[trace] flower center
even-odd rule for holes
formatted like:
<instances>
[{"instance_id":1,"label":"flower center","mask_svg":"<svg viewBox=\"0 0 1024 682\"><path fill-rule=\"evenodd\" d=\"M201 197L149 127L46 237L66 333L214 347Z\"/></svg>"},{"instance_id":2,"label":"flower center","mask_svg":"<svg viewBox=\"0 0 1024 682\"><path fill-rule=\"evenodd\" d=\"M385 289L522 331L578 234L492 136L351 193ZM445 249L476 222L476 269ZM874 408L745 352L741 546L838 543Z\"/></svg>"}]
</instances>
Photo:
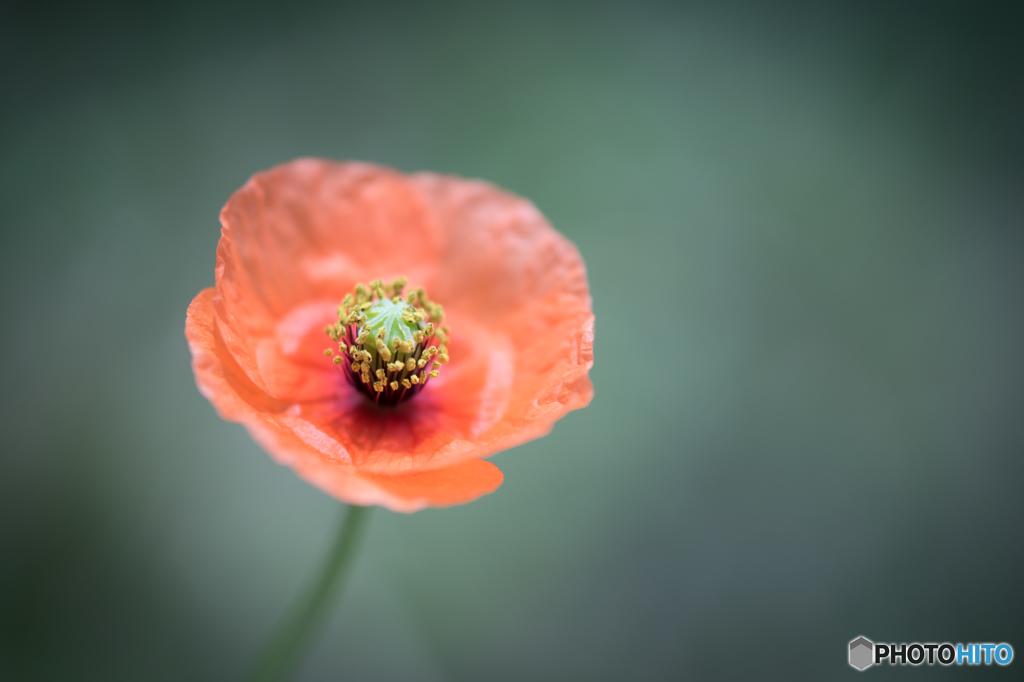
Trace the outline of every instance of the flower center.
<instances>
[{"instance_id":1,"label":"flower center","mask_svg":"<svg viewBox=\"0 0 1024 682\"><path fill-rule=\"evenodd\" d=\"M438 376L441 365L449 360L446 347L448 328L440 325L444 316L442 307L430 300L422 287L402 295L407 280L403 276L387 286L377 279L368 286L357 284L353 293L347 294L338 309L338 322L325 328L325 332L337 343L338 355L329 347L324 352L346 375L350 383L380 405L393 406L416 395L426 386L429 380Z\"/></svg>"}]
</instances>

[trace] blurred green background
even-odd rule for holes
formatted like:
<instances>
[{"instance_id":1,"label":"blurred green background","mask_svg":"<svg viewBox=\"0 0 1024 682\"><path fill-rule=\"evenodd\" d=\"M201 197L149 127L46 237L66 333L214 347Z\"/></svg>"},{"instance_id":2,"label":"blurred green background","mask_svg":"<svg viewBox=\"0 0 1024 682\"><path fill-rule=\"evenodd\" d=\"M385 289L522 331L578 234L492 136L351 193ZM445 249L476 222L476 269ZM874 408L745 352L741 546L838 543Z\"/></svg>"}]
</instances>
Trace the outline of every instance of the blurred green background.
<instances>
[{"instance_id":1,"label":"blurred green background","mask_svg":"<svg viewBox=\"0 0 1024 682\"><path fill-rule=\"evenodd\" d=\"M9 0L0 4L0 674L3 680L231 680L243 674L327 550L343 507L270 461L238 425L221 422L194 386L182 327L189 300L212 282L219 208L252 173L298 156L315 155L485 178L533 200L587 259L597 318L593 404L561 421L551 436L494 457L507 479L497 492L471 505L404 516L377 510L346 592L299 672L301 680L620 680L847 679L846 642L861 634L877 641L1009 642L1024 653L1024 492L1024 131L1024 14L1015 5L851 3L845 5L627 2L265 5L251 2L63 5ZM866 672L884 679L978 676L975 668L923 668ZM637 349L637 334L655 334L659 350ZM1006 680L1024 661L988 672Z\"/></svg>"}]
</instances>

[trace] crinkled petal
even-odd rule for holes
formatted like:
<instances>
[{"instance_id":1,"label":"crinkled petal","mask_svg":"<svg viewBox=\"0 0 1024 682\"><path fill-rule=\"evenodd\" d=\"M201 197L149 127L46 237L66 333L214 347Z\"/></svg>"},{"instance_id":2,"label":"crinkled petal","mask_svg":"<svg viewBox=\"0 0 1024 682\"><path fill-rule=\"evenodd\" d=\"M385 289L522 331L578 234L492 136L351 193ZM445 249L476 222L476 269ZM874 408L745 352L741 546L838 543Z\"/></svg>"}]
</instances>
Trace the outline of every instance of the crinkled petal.
<instances>
[{"instance_id":1,"label":"crinkled petal","mask_svg":"<svg viewBox=\"0 0 1024 682\"><path fill-rule=\"evenodd\" d=\"M533 204L485 182L422 173L411 179L426 195L435 221L444 226L446 246L433 290L447 308L488 327L507 340L504 346L513 350L513 367L508 371L512 384L500 419L486 420L491 426L476 437L485 451L495 452L549 433L554 422L570 411L586 406L594 396L588 373L593 364L593 313L584 263L575 245L553 229Z\"/></svg>"}]
</instances>

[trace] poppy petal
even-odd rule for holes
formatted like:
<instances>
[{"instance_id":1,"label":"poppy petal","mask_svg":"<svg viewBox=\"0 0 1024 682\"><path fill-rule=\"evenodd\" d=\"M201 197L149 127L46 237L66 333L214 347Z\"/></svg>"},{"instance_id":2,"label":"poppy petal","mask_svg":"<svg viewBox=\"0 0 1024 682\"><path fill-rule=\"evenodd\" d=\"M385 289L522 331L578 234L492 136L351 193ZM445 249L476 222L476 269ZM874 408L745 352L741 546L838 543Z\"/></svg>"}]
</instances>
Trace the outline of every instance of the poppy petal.
<instances>
[{"instance_id":1,"label":"poppy petal","mask_svg":"<svg viewBox=\"0 0 1024 682\"><path fill-rule=\"evenodd\" d=\"M316 467L299 467L298 472L304 478L333 496L361 505L381 505L393 511L409 513L428 507L443 507L470 502L497 489L503 481L503 473L488 460L470 459L447 467L423 470L398 475L374 474L360 471L356 476L339 475L334 465L320 461Z\"/></svg>"}]
</instances>

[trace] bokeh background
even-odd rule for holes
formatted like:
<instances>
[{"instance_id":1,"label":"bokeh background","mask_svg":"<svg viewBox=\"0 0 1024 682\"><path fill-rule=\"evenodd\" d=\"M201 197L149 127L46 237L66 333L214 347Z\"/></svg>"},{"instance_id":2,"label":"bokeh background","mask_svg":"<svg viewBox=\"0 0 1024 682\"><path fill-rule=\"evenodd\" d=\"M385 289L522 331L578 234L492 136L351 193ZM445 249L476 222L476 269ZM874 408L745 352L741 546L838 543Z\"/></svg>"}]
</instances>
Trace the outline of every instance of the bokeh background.
<instances>
[{"instance_id":1,"label":"bokeh background","mask_svg":"<svg viewBox=\"0 0 1024 682\"><path fill-rule=\"evenodd\" d=\"M254 172L305 154L485 178L532 199L579 248L588 264L597 318L593 404L561 421L549 437L494 457L507 479L497 492L471 505L404 516L377 510L347 590L296 677L303 680L621 680L848 679L848 640L1010 642L1024 653L1024 462L1024 73L1022 4L852 2L845 5L754 3L326 3L319 5L199 2L54 4L0 2L0 674L3 680L232 680L244 675L284 612L316 570L338 525L343 506L271 462L238 425L222 422L194 387L183 330L186 305L212 278L220 206ZM1005 669L873 669L878 678L1012 676L1024 661Z\"/></svg>"}]
</instances>

